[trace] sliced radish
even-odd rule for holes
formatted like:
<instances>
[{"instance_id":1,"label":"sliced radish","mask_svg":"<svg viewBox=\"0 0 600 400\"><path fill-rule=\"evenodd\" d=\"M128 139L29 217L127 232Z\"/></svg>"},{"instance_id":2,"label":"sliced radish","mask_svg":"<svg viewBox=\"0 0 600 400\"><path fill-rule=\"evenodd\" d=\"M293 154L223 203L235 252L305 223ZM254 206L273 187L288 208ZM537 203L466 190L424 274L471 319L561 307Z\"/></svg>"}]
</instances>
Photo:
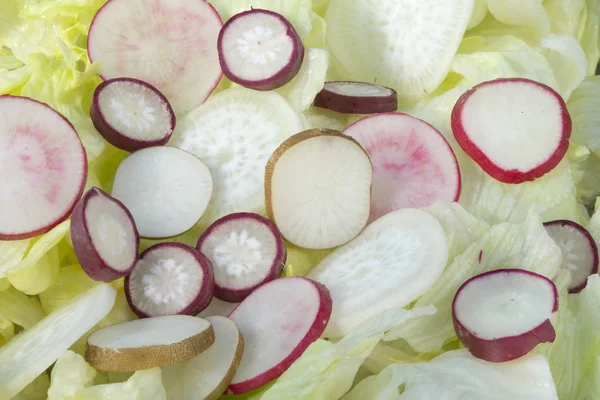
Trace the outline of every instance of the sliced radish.
<instances>
[{"instance_id":1,"label":"sliced radish","mask_svg":"<svg viewBox=\"0 0 600 400\"><path fill-rule=\"evenodd\" d=\"M215 297L213 298L208 306L198 314L198 317L204 318L214 316L222 316L226 317L237 307L239 303L232 303L221 300Z\"/></svg>"},{"instance_id":2,"label":"sliced radish","mask_svg":"<svg viewBox=\"0 0 600 400\"><path fill-rule=\"evenodd\" d=\"M319 249L332 248L346 243L356 237L366 225L369 217L370 194L373 174L371 163L368 156L355 140L334 130L324 129L312 129L296 134L287 140L273 153L265 171L265 200L268 216L273 220L284 237L293 244L304 248Z\"/></svg>"},{"instance_id":3,"label":"sliced radish","mask_svg":"<svg viewBox=\"0 0 600 400\"><path fill-rule=\"evenodd\" d=\"M162 238L175 236L187 231L197 223L206 209L212 196L213 183L209 168L200 159L185 151L170 147L151 147L134 152L123 160L117 170L112 189L112 196L119 200L130 210L141 236L148 238Z\"/></svg>"},{"instance_id":4,"label":"sliced radish","mask_svg":"<svg viewBox=\"0 0 600 400\"><path fill-rule=\"evenodd\" d=\"M314 101L315 106L329 109L336 112L354 114L367 114L396 111L398 107L397 94L395 90L387 87L363 82L341 81L326 82L320 93L318 93Z\"/></svg>"},{"instance_id":5,"label":"sliced radish","mask_svg":"<svg viewBox=\"0 0 600 400\"><path fill-rule=\"evenodd\" d=\"M352 137L358 141L368 154L373 165L373 183L371 203L371 221L397 209L427 207L437 202L453 202L459 199L461 187L461 175L455 154L443 135L432 126L421 120L403 113L387 113L363 118L346 128L343 133Z\"/></svg>"},{"instance_id":6,"label":"sliced radish","mask_svg":"<svg viewBox=\"0 0 600 400\"><path fill-rule=\"evenodd\" d=\"M240 302L259 286L279 277L285 265L287 251L282 236L272 222L258 214L250 213L235 213L226 216L214 222L200 237L196 246L199 251L209 258L214 268L215 282L214 296L220 299L229 302Z\"/></svg>"},{"instance_id":7,"label":"sliced radish","mask_svg":"<svg viewBox=\"0 0 600 400\"><path fill-rule=\"evenodd\" d=\"M150 83L164 93L177 112L189 111L202 103L216 87L222 75L217 52L217 38L222 25L221 17L208 2L201 0L109 0L98 12L93 20L89 31L87 47L90 60L103 62L102 78L107 79L123 77L132 77Z\"/></svg>"},{"instance_id":8,"label":"sliced radish","mask_svg":"<svg viewBox=\"0 0 600 400\"><path fill-rule=\"evenodd\" d=\"M90 114L92 122L96 128L109 143L121 149L132 152L147 147L166 144L175 127L176 121L174 112L166 97L152 85L140 80L129 78L116 78L101 83L94 92Z\"/></svg>"},{"instance_id":9,"label":"sliced radish","mask_svg":"<svg viewBox=\"0 0 600 400\"><path fill-rule=\"evenodd\" d=\"M500 269L478 275L467 280L458 290L453 301L452 310L455 331L461 342L474 356L487 361L496 362L510 361L526 354L541 342L554 342L555 332L550 320L551 315L558 310L558 292L553 282L541 275L529 271L516 269Z\"/></svg>"},{"instance_id":10,"label":"sliced radish","mask_svg":"<svg viewBox=\"0 0 600 400\"><path fill-rule=\"evenodd\" d=\"M485 82L475 86L460 97L453 109L451 119L452 130L457 141L466 153L489 175L501 182L515 184L533 180L542 176L556 167L566 153L571 133L572 123L564 101L552 88L535 81L519 78L509 78Z\"/></svg>"},{"instance_id":11,"label":"sliced radish","mask_svg":"<svg viewBox=\"0 0 600 400\"><path fill-rule=\"evenodd\" d=\"M125 292L127 300L132 310L141 318L179 314L196 315L208 306L212 299L215 282L212 266L209 260L194 248L183 243L158 243L144 251L131 273L125 280Z\"/></svg>"},{"instance_id":12,"label":"sliced radish","mask_svg":"<svg viewBox=\"0 0 600 400\"><path fill-rule=\"evenodd\" d=\"M259 90L271 90L282 86L293 79L300 69L304 55L304 47L298 34L292 25L284 16L272 11L261 9L252 9L235 15L225 23L219 34L218 41L218 49L220 65L226 77L232 81L248 88Z\"/></svg>"},{"instance_id":13,"label":"sliced radish","mask_svg":"<svg viewBox=\"0 0 600 400\"><path fill-rule=\"evenodd\" d=\"M238 370L229 387L229 391L234 394L245 393L261 386L283 374L296 359L300 357L309 345L321 336L329 320L331 314L332 300L326 287L312 280L300 277L294 277L274 280L260 287L249 296L228 316L239 328L245 340L245 350Z\"/></svg>"},{"instance_id":14,"label":"sliced radish","mask_svg":"<svg viewBox=\"0 0 600 400\"><path fill-rule=\"evenodd\" d=\"M2 182L2 196L0 196L0 240L19 240L33 237L47 232L67 218L83 192L87 176L87 157L79 137L73 126L61 115L47 105L26 97L5 95L0 97L0 120L3 124L0 128L0 182Z\"/></svg>"},{"instance_id":15,"label":"sliced radish","mask_svg":"<svg viewBox=\"0 0 600 400\"><path fill-rule=\"evenodd\" d=\"M98 188L94 187L83 196L74 209L71 220L71 239L76 256L86 274L95 280L109 282L129 274L137 261L140 238L131 214L123 204Z\"/></svg>"},{"instance_id":16,"label":"sliced radish","mask_svg":"<svg viewBox=\"0 0 600 400\"><path fill-rule=\"evenodd\" d=\"M598 273L598 248L591 234L582 226L572 221L566 220L556 220L544 223L545 228L549 235L557 244L560 248L563 256L563 267L571 272L572 280L571 284L568 289L569 293L579 293L586 287L588 277Z\"/></svg>"}]
</instances>

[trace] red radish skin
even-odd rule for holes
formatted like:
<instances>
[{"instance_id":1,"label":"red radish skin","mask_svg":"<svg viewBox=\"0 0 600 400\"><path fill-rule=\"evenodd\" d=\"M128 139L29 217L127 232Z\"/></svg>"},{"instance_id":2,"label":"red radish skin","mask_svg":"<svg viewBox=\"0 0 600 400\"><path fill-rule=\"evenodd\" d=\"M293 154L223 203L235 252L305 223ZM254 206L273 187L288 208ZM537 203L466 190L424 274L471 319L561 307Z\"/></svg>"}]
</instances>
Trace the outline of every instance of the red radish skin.
<instances>
[{"instance_id":1,"label":"red radish skin","mask_svg":"<svg viewBox=\"0 0 600 400\"><path fill-rule=\"evenodd\" d=\"M315 107L325 108L339 113L360 114L370 114L396 111L398 107L397 93L393 89L383 86L363 82L341 81L331 81L325 83L324 88L319 92L315 98L314 103Z\"/></svg>"}]
</instances>

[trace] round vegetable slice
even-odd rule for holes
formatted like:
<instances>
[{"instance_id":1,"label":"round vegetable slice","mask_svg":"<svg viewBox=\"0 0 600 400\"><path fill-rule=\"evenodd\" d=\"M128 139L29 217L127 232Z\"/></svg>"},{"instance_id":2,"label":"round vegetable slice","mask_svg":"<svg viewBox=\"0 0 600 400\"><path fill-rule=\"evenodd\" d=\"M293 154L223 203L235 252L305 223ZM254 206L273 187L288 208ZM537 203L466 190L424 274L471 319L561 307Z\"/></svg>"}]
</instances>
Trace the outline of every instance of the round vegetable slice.
<instances>
[{"instance_id":1,"label":"round vegetable slice","mask_svg":"<svg viewBox=\"0 0 600 400\"><path fill-rule=\"evenodd\" d=\"M197 316L204 318L214 316L222 316L226 317L237 307L239 303L232 303L221 300L214 296L210 304L201 312Z\"/></svg>"},{"instance_id":2,"label":"round vegetable slice","mask_svg":"<svg viewBox=\"0 0 600 400\"><path fill-rule=\"evenodd\" d=\"M342 81L326 82L322 90L316 96L314 102L315 106L329 109L336 112L354 114L367 114L396 111L398 107L397 94L395 90L387 87L364 82Z\"/></svg>"}]
</instances>

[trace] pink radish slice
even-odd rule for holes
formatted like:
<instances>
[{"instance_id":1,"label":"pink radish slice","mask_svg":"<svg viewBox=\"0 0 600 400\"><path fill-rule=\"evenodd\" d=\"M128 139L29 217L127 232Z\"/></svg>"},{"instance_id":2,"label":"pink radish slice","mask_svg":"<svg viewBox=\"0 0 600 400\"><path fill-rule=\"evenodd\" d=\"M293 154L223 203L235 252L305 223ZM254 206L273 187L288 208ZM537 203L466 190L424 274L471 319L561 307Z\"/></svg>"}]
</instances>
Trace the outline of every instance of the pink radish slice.
<instances>
[{"instance_id":1,"label":"pink radish slice","mask_svg":"<svg viewBox=\"0 0 600 400\"><path fill-rule=\"evenodd\" d=\"M342 113L359 114L369 114L395 111L398 107L397 94L395 90L387 87L363 82L341 81L325 82L324 88L316 96L314 102L315 106Z\"/></svg>"},{"instance_id":2,"label":"pink radish slice","mask_svg":"<svg viewBox=\"0 0 600 400\"><path fill-rule=\"evenodd\" d=\"M427 207L438 201L451 202L459 200L461 188L461 177L456 157L447 141L435 128L423 121L403 113L385 113L363 118L346 128L343 133L352 137L362 146L370 157L373 168L373 180L370 217L371 221L398 209Z\"/></svg>"},{"instance_id":3,"label":"pink radish slice","mask_svg":"<svg viewBox=\"0 0 600 400\"><path fill-rule=\"evenodd\" d=\"M87 176L87 158L79 136L69 121L46 104L24 97L5 95L0 97L0 179L2 186L0 200L0 240L19 240L33 237L47 232L67 218L83 192Z\"/></svg>"},{"instance_id":4,"label":"pink radish slice","mask_svg":"<svg viewBox=\"0 0 600 400\"><path fill-rule=\"evenodd\" d=\"M289 21L281 15L272 11L260 9L254 9L237 14L229 19L222 28L218 38L218 49L220 65L226 77L232 81L245 87L257 90L271 90L282 86L294 78L300 69L304 55L304 47L300 38L296 31Z\"/></svg>"},{"instance_id":5,"label":"pink radish slice","mask_svg":"<svg viewBox=\"0 0 600 400\"><path fill-rule=\"evenodd\" d=\"M451 119L452 130L457 141L466 153L489 175L501 182L516 184L536 179L550 171L561 161L567 150L572 127L572 122L564 101L553 89L541 83L526 79L512 78L494 80L477 85L462 95L453 108Z\"/></svg>"},{"instance_id":6,"label":"pink radish slice","mask_svg":"<svg viewBox=\"0 0 600 400\"><path fill-rule=\"evenodd\" d=\"M455 332L462 343L475 357L492 362L501 362L513 360L526 354L541 342L554 342L555 332L550 320L551 315L558 310L558 292L553 282L541 275L528 271L516 269L500 269L475 276L466 281L458 290L453 301L453 318Z\"/></svg>"},{"instance_id":7,"label":"pink radish slice","mask_svg":"<svg viewBox=\"0 0 600 400\"><path fill-rule=\"evenodd\" d=\"M222 75L217 52L217 38L222 25L221 18L212 6L204 0L109 0L98 12L92 22L88 37L88 52L90 60L103 62L102 79L125 77L136 78L149 83L157 88L168 98L176 112L184 112L195 108L207 98L217 85Z\"/></svg>"},{"instance_id":8,"label":"pink radish slice","mask_svg":"<svg viewBox=\"0 0 600 400\"><path fill-rule=\"evenodd\" d=\"M332 306L331 298L326 287L312 280L300 277L292 277L274 280L260 287L244 300L228 317L238 326L244 338L245 350L241 363L228 391L234 394L245 393L261 386L283 374L296 359L300 357L309 345L321 336L331 316Z\"/></svg>"},{"instance_id":9,"label":"pink radish slice","mask_svg":"<svg viewBox=\"0 0 600 400\"><path fill-rule=\"evenodd\" d=\"M591 234L582 226L572 221L566 220L556 220L544 223L545 228L548 233L561 249L563 257L563 266L571 272L572 278L572 282L568 289L569 293L579 293L586 287L588 277L594 274L598 273L598 248Z\"/></svg>"},{"instance_id":10,"label":"pink radish slice","mask_svg":"<svg viewBox=\"0 0 600 400\"><path fill-rule=\"evenodd\" d=\"M71 220L71 238L76 255L84 271L94 280L109 282L129 274L137 261L140 238L131 214L123 204L98 188L92 187L82 198L74 208Z\"/></svg>"},{"instance_id":11,"label":"pink radish slice","mask_svg":"<svg viewBox=\"0 0 600 400\"><path fill-rule=\"evenodd\" d=\"M230 302L240 302L259 286L279 277L285 265L287 252L282 236L272 222L258 214L241 212L230 214L215 221L200 237L196 246L199 251L208 257L214 267L215 281L215 288L214 295L219 299Z\"/></svg>"},{"instance_id":12,"label":"pink radish slice","mask_svg":"<svg viewBox=\"0 0 600 400\"><path fill-rule=\"evenodd\" d=\"M176 119L170 104L165 96L153 86L140 80L129 78L118 78L105 81L100 84L94 92L90 114L94 125L107 141L116 147L131 152L147 147L166 144L175 128Z\"/></svg>"},{"instance_id":13,"label":"pink radish slice","mask_svg":"<svg viewBox=\"0 0 600 400\"><path fill-rule=\"evenodd\" d=\"M212 266L209 260L194 248L180 243L159 243L149 248L141 254L139 260L130 274L125 280L125 292L127 300L132 310L141 318L179 314L196 315L206 308L212 300L214 285L214 276Z\"/></svg>"}]
</instances>

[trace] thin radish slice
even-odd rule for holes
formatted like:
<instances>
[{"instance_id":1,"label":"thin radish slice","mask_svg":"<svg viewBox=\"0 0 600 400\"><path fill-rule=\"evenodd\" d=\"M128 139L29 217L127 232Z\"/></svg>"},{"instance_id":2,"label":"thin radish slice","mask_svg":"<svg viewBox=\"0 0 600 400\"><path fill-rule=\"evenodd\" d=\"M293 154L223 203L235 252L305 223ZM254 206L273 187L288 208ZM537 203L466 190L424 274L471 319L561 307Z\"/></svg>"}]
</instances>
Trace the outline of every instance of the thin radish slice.
<instances>
[{"instance_id":1,"label":"thin radish slice","mask_svg":"<svg viewBox=\"0 0 600 400\"><path fill-rule=\"evenodd\" d=\"M572 122L564 101L552 88L535 81L519 78L493 80L477 85L462 95L453 108L451 119L452 130L457 141L466 153L489 175L501 182L516 184L533 180L542 176L556 167L566 153L572 128Z\"/></svg>"},{"instance_id":2,"label":"thin radish slice","mask_svg":"<svg viewBox=\"0 0 600 400\"><path fill-rule=\"evenodd\" d=\"M368 154L373 165L373 184L371 202L371 221L394 210L404 208L420 208L430 206L437 202L453 202L459 199L461 188L461 175L455 154L443 135L432 126L421 120L403 113L387 113L363 118L346 128L343 133L352 137L358 141Z\"/></svg>"},{"instance_id":3,"label":"thin radish slice","mask_svg":"<svg viewBox=\"0 0 600 400\"><path fill-rule=\"evenodd\" d=\"M383 86L363 82L341 81L326 82L320 93L318 93L314 101L315 106L329 109L336 112L354 114L369 114L395 111L398 107L397 93L393 89Z\"/></svg>"},{"instance_id":4,"label":"thin radish slice","mask_svg":"<svg viewBox=\"0 0 600 400\"><path fill-rule=\"evenodd\" d=\"M284 142L273 154L265 170L265 199L268 216L273 220L284 237L297 246L314 249L325 249L339 246L355 238L366 225L369 217L369 207L373 170L368 156L355 140L334 130L324 129L313 129L296 134Z\"/></svg>"},{"instance_id":5,"label":"thin radish slice","mask_svg":"<svg viewBox=\"0 0 600 400\"><path fill-rule=\"evenodd\" d=\"M71 239L76 256L86 274L95 280L109 282L129 274L137 261L140 238L131 214L123 204L98 188L94 187L83 196L74 209L71 220Z\"/></svg>"},{"instance_id":6,"label":"thin radish slice","mask_svg":"<svg viewBox=\"0 0 600 400\"><path fill-rule=\"evenodd\" d=\"M145 250L129 276L125 280L125 295L132 310L141 318L178 314L197 315L209 305L212 299L215 281L211 263L207 258L192 247L179 243L159 243Z\"/></svg>"},{"instance_id":7,"label":"thin radish slice","mask_svg":"<svg viewBox=\"0 0 600 400\"><path fill-rule=\"evenodd\" d=\"M93 20L89 31L87 47L90 61L101 61L103 65L102 78L107 79L123 77L132 77L149 83L165 94L177 112L189 111L202 103L216 87L222 75L217 52L217 37L223 24L219 15L208 2L201 0L109 0L98 12Z\"/></svg>"},{"instance_id":8,"label":"thin radish slice","mask_svg":"<svg viewBox=\"0 0 600 400\"><path fill-rule=\"evenodd\" d=\"M130 210L141 236L147 238L163 238L175 236L187 231L197 223L206 209L212 196L213 183L210 171L202 161L188 152L173 147L151 147L134 152L123 160L117 170L112 189L112 196L119 200Z\"/></svg>"},{"instance_id":9,"label":"thin radish slice","mask_svg":"<svg viewBox=\"0 0 600 400\"><path fill-rule=\"evenodd\" d=\"M219 33L218 42L219 61L224 74L232 81L248 88L259 90L271 90L282 86L294 78L300 69L304 55L304 47L298 34L292 25L284 16L272 11L260 9L253 9L237 14L227 21Z\"/></svg>"},{"instance_id":10,"label":"thin radish slice","mask_svg":"<svg viewBox=\"0 0 600 400\"><path fill-rule=\"evenodd\" d=\"M232 303L221 300L215 297L214 296L209 305L201 312L196 316L203 318L215 316L222 316L227 317L240 303Z\"/></svg>"},{"instance_id":11,"label":"thin radish slice","mask_svg":"<svg viewBox=\"0 0 600 400\"><path fill-rule=\"evenodd\" d=\"M200 237L196 247L202 253L210 260L214 268L215 282L214 296L222 300L230 302L240 302L259 286L279 277L285 265L287 251L282 236L272 222L262 216L252 213L235 213L226 216L214 222Z\"/></svg>"},{"instance_id":12,"label":"thin radish slice","mask_svg":"<svg viewBox=\"0 0 600 400\"><path fill-rule=\"evenodd\" d=\"M229 392L236 394L244 393L257 388L278 377L287 370L294 361L301 356L308 346L321 336L330 318L332 303L330 295L326 287L312 280L300 277L293 277L274 280L260 287L244 300L232 313L229 317L239 328L245 340L245 349L241 363L235 376L229 387Z\"/></svg>"},{"instance_id":13,"label":"thin radish slice","mask_svg":"<svg viewBox=\"0 0 600 400\"><path fill-rule=\"evenodd\" d=\"M572 221L566 220L557 220L544 223L544 226L549 235L557 244L560 248L563 256L563 267L571 272L572 282L568 289L569 293L579 293L586 287L588 277L598 273L598 248L591 234L582 226Z\"/></svg>"},{"instance_id":14,"label":"thin radish slice","mask_svg":"<svg viewBox=\"0 0 600 400\"><path fill-rule=\"evenodd\" d=\"M526 354L541 342L554 342L555 332L550 320L551 315L558 310L558 292L553 282L541 275L529 271L516 269L500 269L478 275L467 280L458 290L452 305L454 326L457 336L463 344L475 357L492 362L501 362L513 360Z\"/></svg>"},{"instance_id":15,"label":"thin radish slice","mask_svg":"<svg viewBox=\"0 0 600 400\"><path fill-rule=\"evenodd\" d=\"M83 192L87 176L87 157L79 137L73 126L61 115L47 105L26 97L5 95L0 97L0 119L2 123L0 130L0 180L3 194L0 198L0 240L18 240L30 238L47 232L67 218Z\"/></svg>"},{"instance_id":16,"label":"thin radish slice","mask_svg":"<svg viewBox=\"0 0 600 400\"><path fill-rule=\"evenodd\" d=\"M90 114L93 123L95 127L109 143L121 149L131 152L147 147L162 145L166 144L175 128L176 120L175 115L167 98L153 86L143 81L130 78L116 78L101 83L94 92Z\"/></svg>"}]
</instances>

